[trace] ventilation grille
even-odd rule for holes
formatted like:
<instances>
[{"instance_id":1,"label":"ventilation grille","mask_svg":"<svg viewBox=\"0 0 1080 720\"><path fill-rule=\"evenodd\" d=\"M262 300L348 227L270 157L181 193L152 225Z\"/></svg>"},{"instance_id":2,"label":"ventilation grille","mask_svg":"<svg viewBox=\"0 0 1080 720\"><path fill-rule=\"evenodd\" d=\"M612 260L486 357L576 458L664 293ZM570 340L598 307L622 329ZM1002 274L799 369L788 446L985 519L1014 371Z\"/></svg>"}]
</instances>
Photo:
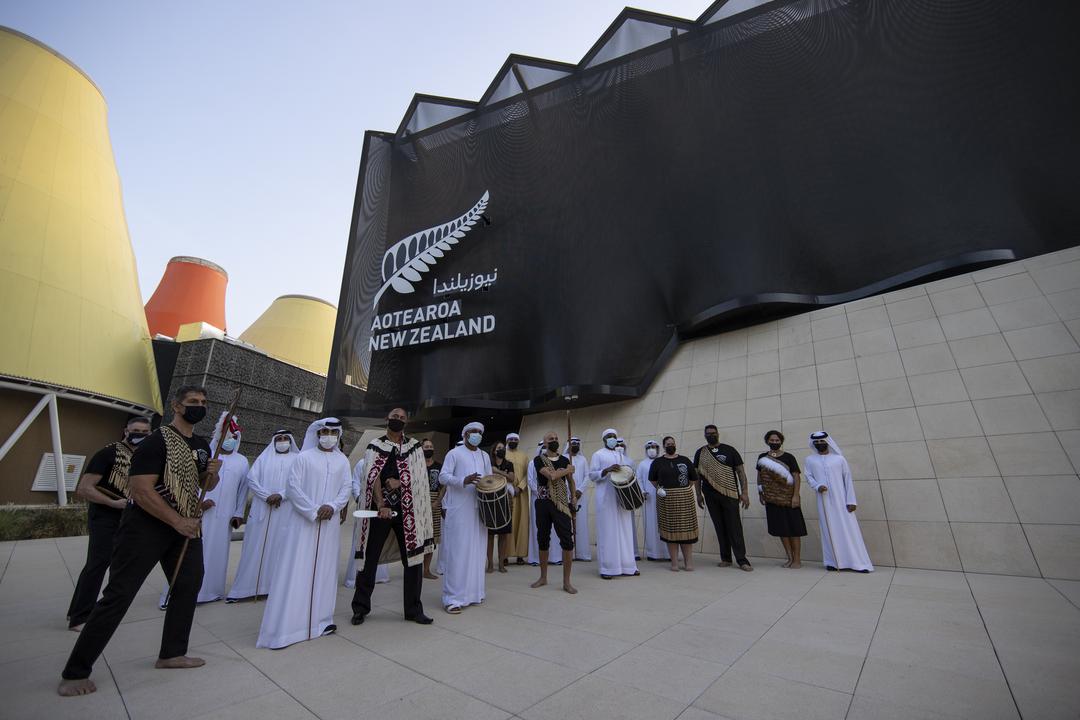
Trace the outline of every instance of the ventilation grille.
<instances>
[{"instance_id":1,"label":"ventilation grille","mask_svg":"<svg viewBox=\"0 0 1080 720\"><path fill-rule=\"evenodd\" d=\"M31 490L36 491L57 491L54 456L51 452L42 455ZM65 483L66 491L71 492L75 491L85 460L85 455L63 454Z\"/></svg>"}]
</instances>

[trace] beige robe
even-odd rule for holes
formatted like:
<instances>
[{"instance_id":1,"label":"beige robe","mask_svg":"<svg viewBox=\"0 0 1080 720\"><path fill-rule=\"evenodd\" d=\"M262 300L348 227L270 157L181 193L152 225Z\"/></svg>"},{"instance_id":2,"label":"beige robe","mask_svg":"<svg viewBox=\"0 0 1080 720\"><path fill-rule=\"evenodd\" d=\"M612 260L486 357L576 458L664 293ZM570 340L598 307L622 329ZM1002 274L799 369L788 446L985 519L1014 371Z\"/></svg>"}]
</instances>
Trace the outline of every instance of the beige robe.
<instances>
[{"instance_id":1,"label":"beige robe","mask_svg":"<svg viewBox=\"0 0 1080 720\"><path fill-rule=\"evenodd\" d=\"M527 488L527 472L530 461L530 457L520 450L520 443L518 450L507 450L505 458L514 465L516 494L512 500L512 532L509 542L508 557L521 558L527 557L529 550L530 518L531 514L530 510L531 496Z\"/></svg>"}]
</instances>

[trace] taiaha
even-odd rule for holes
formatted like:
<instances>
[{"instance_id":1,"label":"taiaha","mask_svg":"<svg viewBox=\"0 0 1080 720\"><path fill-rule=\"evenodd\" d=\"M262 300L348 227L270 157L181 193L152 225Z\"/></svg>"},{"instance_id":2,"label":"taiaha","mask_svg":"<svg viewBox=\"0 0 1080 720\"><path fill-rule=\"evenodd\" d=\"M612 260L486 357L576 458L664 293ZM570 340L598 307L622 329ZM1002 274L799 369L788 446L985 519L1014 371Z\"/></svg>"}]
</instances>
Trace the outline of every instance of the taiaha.
<instances>
[{"instance_id":1,"label":"taiaha","mask_svg":"<svg viewBox=\"0 0 1080 720\"><path fill-rule=\"evenodd\" d=\"M233 416L242 391L242 385L236 391L223 419L220 431L220 436L223 442L226 433L233 427ZM169 579L169 588L164 604L166 607L171 599L171 594L188 548L190 542L190 538L185 537L176 565ZM207 493L206 483L202 483L198 500L198 512L201 516L202 510L201 506ZM213 453L212 460L217 460L220 454L222 442L219 442ZM258 589L256 586L256 594Z\"/></svg>"},{"instance_id":2,"label":"taiaha","mask_svg":"<svg viewBox=\"0 0 1080 720\"><path fill-rule=\"evenodd\" d=\"M577 496L569 498L571 506L575 510L571 514L571 521L572 539L575 550L572 552L576 552L577 545L576 522L576 514L579 507ZM572 455L569 451L572 436L571 421L571 412L568 408L566 412L567 428L567 446L571 469L574 465ZM574 485L575 492L577 489L577 481L575 478Z\"/></svg>"},{"instance_id":3,"label":"taiaha","mask_svg":"<svg viewBox=\"0 0 1080 720\"><path fill-rule=\"evenodd\" d=\"M839 571L839 564L832 535L831 527L828 518L827 505L829 501L827 496L829 492L828 489L822 498L821 496L821 510L826 526L826 531L829 537L829 542L835 569Z\"/></svg>"},{"instance_id":4,"label":"taiaha","mask_svg":"<svg viewBox=\"0 0 1080 720\"><path fill-rule=\"evenodd\" d=\"M321 539L321 528L323 520L319 519L317 522L317 534L312 575L312 579L311 590L309 600L308 629L308 640L312 640L312 633L311 629L312 625L313 603L314 592L316 576L319 547Z\"/></svg>"}]
</instances>

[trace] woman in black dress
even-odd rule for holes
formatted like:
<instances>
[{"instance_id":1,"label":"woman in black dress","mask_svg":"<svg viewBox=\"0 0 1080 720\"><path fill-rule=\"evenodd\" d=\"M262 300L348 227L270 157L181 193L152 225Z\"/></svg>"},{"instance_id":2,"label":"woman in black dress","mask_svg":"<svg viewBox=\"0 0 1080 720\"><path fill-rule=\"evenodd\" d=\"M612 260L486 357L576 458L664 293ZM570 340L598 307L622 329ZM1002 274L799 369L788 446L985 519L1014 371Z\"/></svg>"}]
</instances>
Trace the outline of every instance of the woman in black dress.
<instances>
[{"instance_id":1,"label":"woman in black dress","mask_svg":"<svg viewBox=\"0 0 1080 720\"><path fill-rule=\"evenodd\" d=\"M763 437L769 448L768 452L760 454L757 463L759 500L765 507L769 535L780 538L788 558L783 566L789 568L801 568L801 538L808 535L800 505L800 490L801 480L800 469L795 456L783 451L784 435L779 431L771 430Z\"/></svg>"},{"instance_id":2,"label":"woman in black dress","mask_svg":"<svg viewBox=\"0 0 1080 720\"><path fill-rule=\"evenodd\" d=\"M509 518L507 522L503 527L496 530L488 529L487 563L486 572L494 572L495 567L492 561L492 555L495 543L495 537L498 536L498 572L506 573L508 563L507 556L509 540L513 528ZM506 444L500 440L492 447L492 469L494 473L505 477L507 482L507 491L513 496L516 479L514 472L515 468L513 463L506 458Z\"/></svg>"}]
</instances>

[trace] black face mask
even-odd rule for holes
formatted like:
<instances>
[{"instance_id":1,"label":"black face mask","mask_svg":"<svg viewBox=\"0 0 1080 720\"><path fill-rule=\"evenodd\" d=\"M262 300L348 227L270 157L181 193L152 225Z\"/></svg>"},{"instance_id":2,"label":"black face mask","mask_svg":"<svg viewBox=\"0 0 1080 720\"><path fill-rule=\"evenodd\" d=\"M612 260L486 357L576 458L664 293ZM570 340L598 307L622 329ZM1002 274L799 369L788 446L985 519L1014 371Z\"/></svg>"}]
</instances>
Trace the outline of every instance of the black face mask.
<instances>
[{"instance_id":1,"label":"black face mask","mask_svg":"<svg viewBox=\"0 0 1080 720\"><path fill-rule=\"evenodd\" d=\"M829 447L827 443L814 443L814 446L817 451L822 454L826 453L828 451Z\"/></svg>"},{"instance_id":2,"label":"black face mask","mask_svg":"<svg viewBox=\"0 0 1080 720\"><path fill-rule=\"evenodd\" d=\"M576 445L572 445L571 444L570 449L571 454L576 454L580 452L580 446Z\"/></svg>"},{"instance_id":3,"label":"black face mask","mask_svg":"<svg viewBox=\"0 0 1080 720\"><path fill-rule=\"evenodd\" d=\"M427 460L428 459L432 458L434 454L434 450L432 449L425 449L424 451L423 449L424 456Z\"/></svg>"},{"instance_id":4,"label":"black face mask","mask_svg":"<svg viewBox=\"0 0 1080 720\"><path fill-rule=\"evenodd\" d=\"M556 453L559 448L559 443L556 441L552 441L546 444L547 450L552 453Z\"/></svg>"},{"instance_id":5,"label":"black face mask","mask_svg":"<svg viewBox=\"0 0 1080 720\"><path fill-rule=\"evenodd\" d=\"M504 458L507 450L499 448L501 449L496 450L495 455L496 457L500 458Z\"/></svg>"},{"instance_id":6,"label":"black face mask","mask_svg":"<svg viewBox=\"0 0 1080 720\"><path fill-rule=\"evenodd\" d=\"M772 441L767 443L768 447L773 451L779 450L782 446L781 442Z\"/></svg>"},{"instance_id":7,"label":"black face mask","mask_svg":"<svg viewBox=\"0 0 1080 720\"><path fill-rule=\"evenodd\" d=\"M508 445L509 449L514 450L518 447L518 442L514 441L512 441L508 443Z\"/></svg>"},{"instance_id":8,"label":"black face mask","mask_svg":"<svg viewBox=\"0 0 1080 720\"><path fill-rule=\"evenodd\" d=\"M706 442L711 445L717 444L719 440L719 435L710 433L705 435Z\"/></svg>"},{"instance_id":9,"label":"black face mask","mask_svg":"<svg viewBox=\"0 0 1080 720\"><path fill-rule=\"evenodd\" d=\"M399 419L395 418L390 418L387 422L387 426L389 430L396 433L402 431L405 426L405 422Z\"/></svg>"},{"instance_id":10,"label":"black face mask","mask_svg":"<svg viewBox=\"0 0 1080 720\"><path fill-rule=\"evenodd\" d=\"M666 445L664 449L665 449L665 453L669 454L670 455L674 455L676 450L676 446L674 445Z\"/></svg>"},{"instance_id":11,"label":"black face mask","mask_svg":"<svg viewBox=\"0 0 1080 720\"><path fill-rule=\"evenodd\" d=\"M196 424L205 418L207 413L207 408L204 406L183 406L182 418L187 422L193 425Z\"/></svg>"}]
</instances>

